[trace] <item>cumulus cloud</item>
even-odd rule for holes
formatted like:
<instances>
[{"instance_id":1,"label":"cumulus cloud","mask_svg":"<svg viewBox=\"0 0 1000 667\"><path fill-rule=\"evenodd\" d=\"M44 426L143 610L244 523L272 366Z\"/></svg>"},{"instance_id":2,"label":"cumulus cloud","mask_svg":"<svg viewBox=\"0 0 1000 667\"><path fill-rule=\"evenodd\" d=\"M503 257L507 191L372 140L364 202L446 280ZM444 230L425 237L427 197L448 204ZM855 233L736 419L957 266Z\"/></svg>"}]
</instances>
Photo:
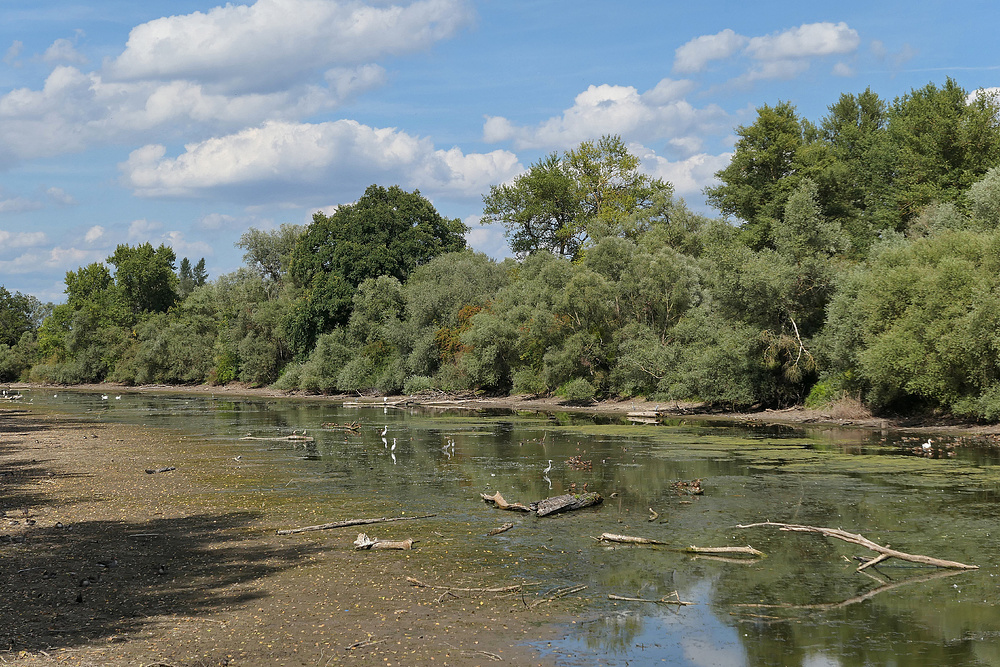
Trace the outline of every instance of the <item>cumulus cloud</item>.
<instances>
[{"instance_id":1,"label":"cumulus cloud","mask_svg":"<svg viewBox=\"0 0 1000 667\"><path fill-rule=\"evenodd\" d=\"M472 11L465 0L418 0L405 5L371 6L355 0L259 0L252 4L229 4L204 12L160 18L133 28L123 53L105 66L109 75L119 80L185 80L202 82L227 92L265 91L286 86L285 81L298 79L317 68L327 68L336 65L369 63L381 57L420 50L448 37L471 21Z\"/></svg>"},{"instance_id":2,"label":"cumulus cloud","mask_svg":"<svg viewBox=\"0 0 1000 667\"><path fill-rule=\"evenodd\" d=\"M259 0L252 4L229 4L204 12L161 18L133 28L124 51L93 72L80 69L81 59L70 40L56 40L43 57L54 66L41 89L19 88L0 96L0 169L22 160L81 151L94 146L139 141L197 140L272 120L297 121L335 108L349 98L386 83L386 71L376 60L425 49L469 24L473 12L467 0L417 0L404 4L376 3L373 7L358 0ZM8 51L8 62L16 58L22 48L17 42Z\"/></svg>"},{"instance_id":3,"label":"cumulus cloud","mask_svg":"<svg viewBox=\"0 0 1000 667\"><path fill-rule=\"evenodd\" d=\"M824 22L802 25L782 32L750 39L745 50L750 57L761 60L784 60L843 54L855 51L860 43L858 33L843 22L837 23Z\"/></svg>"},{"instance_id":4,"label":"cumulus cloud","mask_svg":"<svg viewBox=\"0 0 1000 667\"><path fill-rule=\"evenodd\" d=\"M50 187L45 190L46 196L54 203L61 206L72 206L77 204L76 199L70 194L65 192L62 188L54 187Z\"/></svg>"},{"instance_id":5,"label":"cumulus cloud","mask_svg":"<svg viewBox=\"0 0 1000 667\"><path fill-rule=\"evenodd\" d=\"M715 104L699 110L682 97L693 88L691 82L665 79L643 94L632 86L593 85L575 97L574 105L560 115L546 120L534 127L519 127L502 117L487 117L484 124L483 139L488 142L512 141L517 148L570 148L583 141L607 134L620 134L636 141L647 143L667 138L697 137L711 128L718 128L730 123L727 114Z\"/></svg>"},{"instance_id":6,"label":"cumulus cloud","mask_svg":"<svg viewBox=\"0 0 1000 667\"><path fill-rule=\"evenodd\" d=\"M746 82L762 79L791 78L808 69L811 59L850 54L857 51L860 41L859 34L845 23L819 22L799 26L767 35L748 37L727 29L713 35L698 36L676 49L673 69L679 73L694 73L703 71L712 62L738 58L748 62L746 73L736 79ZM845 65L839 64L833 72L840 76L849 75Z\"/></svg>"},{"instance_id":7,"label":"cumulus cloud","mask_svg":"<svg viewBox=\"0 0 1000 667\"><path fill-rule=\"evenodd\" d=\"M42 56L42 61L49 63L64 63L83 64L87 63L87 58L78 52L73 42L64 38L56 39L48 48Z\"/></svg>"},{"instance_id":8,"label":"cumulus cloud","mask_svg":"<svg viewBox=\"0 0 1000 667\"><path fill-rule=\"evenodd\" d=\"M130 241L143 243L147 241L162 229L163 225L161 223L144 219L138 219L131 222L128 229L128 238Z\"/></svg>"},{"instance_id":9,"label":"cumulus cloud","mask_svg":"<svg viewBox=\"0 0 1000 667\"><path fill-rule=\"evenodd\" d=\"M675 50L674 71L681 73L694 73L702 71L711 61L729 58L741 49L748 43L749 39L727 28L719 33L712 35L700 36L691 40Z\"/></svg>"},{"instance_id":10,"label":"cumulus cloud","mask_svg":"<svg viewBox=\"0 0 1000 667\"><path fill-rule=\"evenodd\" d=\"M91 244L96 243L104 238L105 228L99 225L95 225L88 229L84 237L85 242Z\"/></svg>"},{"instance_id":11,"label":"cumulus cloud","mask_svg":"<svg viewBox=\"0 0 1000 667\"><path fill-rule=\"evenodd\" d=\"M263 195L264 186L276 184L313 192L328 192L332 184L338 184L345 193L362 188L373 182L394 182L432 192L458 196L477 197L490 186L524 170L513 153L499 150L484 154L463 154L459 149L437 150L429 139L413 137L394 128L374 128L349 119L315 124L273 121L237 133L187 145L183 154L169 158L163 145L147 145L132 152L126 162L120 165L126 183L140 196L192 197L215 191L239 190L246 196Z\"/></svg>"},{"instance_id":12,"label":"cumulus cloud","mask_svg":"<svg viewBox=\"0 0 1000 667\"><path fill-rule=\"evenodd\" d=\"M715 173L727 166L732 158L732 153L713 155L705 153L699 153L678 161L671 161L644 146L633 146L629 147L635 155L640 158L643 170L651 175L671 183L678 195L687 196L699 194L704 188L715 181Z\"/></svg>"}]
</instances>

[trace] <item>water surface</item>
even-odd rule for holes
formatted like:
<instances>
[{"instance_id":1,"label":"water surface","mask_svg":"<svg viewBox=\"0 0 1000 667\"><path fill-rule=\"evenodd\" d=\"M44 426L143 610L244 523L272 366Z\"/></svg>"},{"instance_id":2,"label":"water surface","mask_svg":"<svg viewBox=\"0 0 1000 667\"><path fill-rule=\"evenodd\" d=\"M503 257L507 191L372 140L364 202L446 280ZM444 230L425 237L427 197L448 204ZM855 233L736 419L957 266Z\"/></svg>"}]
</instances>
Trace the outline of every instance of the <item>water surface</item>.
<instances>
[{"instance_id":1,"label":"water surface","mask_svg":"<svg viewBox=\"0 0 1000 667\"><path fill-rule=\"evenodd\" d=\"M33 392L26 407L70 413L89 419L132 423L174 430L190 444L192 458L238 460L241 465L261 467L261 490L270 502L310 509L324 518L438 513L441 544L422 546L420 555L433 570L490 572L497 583L534 582L536 599L567 586L587 585L581 594L551 604L575 614L562 640L537 647L565 665L1000 665L1000 615L998 599L1000 456L995 448L934 437L930 453L920 448L921 439L858 429L770 427L762 425L682 421L661 425L634 425L607 417L463 410L446 412L388 407L345 407L325 401L262 399L121 392L121 398L73 391ZM781 532L771 527L740 529L735 526L765 521L841 528L903 551L979 565L979 571L955 572L891 560L861 575L854 557L874 555L863 548L816 535ZM541 519L493 509L479 495L499 491L510 501L527 502L583 489L601 492L606 501L599 507ZM695 557L681 550L690 545L705 547L751 545L767 554L760 559ZM605 532L643 536L668 543L661 547L610 545L592 539ZM656 600L675 594L690 607L610 601L608 594ZM315 440L301 445L276 439L304 429ZM702 481L703 495L688 495L680 482ZM485 533L508 520L515 529L490 538ZM248 492L219 483L219 494ZM356 431L322 424L357 423Z\"/></svg>"}]
</instances>

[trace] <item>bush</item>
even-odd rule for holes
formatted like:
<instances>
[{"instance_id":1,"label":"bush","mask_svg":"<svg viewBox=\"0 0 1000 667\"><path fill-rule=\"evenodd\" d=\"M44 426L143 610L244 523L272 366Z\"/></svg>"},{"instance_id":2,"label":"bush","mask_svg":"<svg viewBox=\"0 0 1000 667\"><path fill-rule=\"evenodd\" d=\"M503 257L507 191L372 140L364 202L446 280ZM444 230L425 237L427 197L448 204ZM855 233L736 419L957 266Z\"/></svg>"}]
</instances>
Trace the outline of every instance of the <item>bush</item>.
<instances>
[{"instance_id":1,"label":"bush","mask_svg":"<svg viewBox=\"0 0 1000 667\"><path fill-rule=\"evenodd\" d=\"M558 396L562 397L570 403L588 403L592 401L596 392L594 387L588 380L581 378L576 378L562 385L556 392Z\"/></svg>"}]
</instances>

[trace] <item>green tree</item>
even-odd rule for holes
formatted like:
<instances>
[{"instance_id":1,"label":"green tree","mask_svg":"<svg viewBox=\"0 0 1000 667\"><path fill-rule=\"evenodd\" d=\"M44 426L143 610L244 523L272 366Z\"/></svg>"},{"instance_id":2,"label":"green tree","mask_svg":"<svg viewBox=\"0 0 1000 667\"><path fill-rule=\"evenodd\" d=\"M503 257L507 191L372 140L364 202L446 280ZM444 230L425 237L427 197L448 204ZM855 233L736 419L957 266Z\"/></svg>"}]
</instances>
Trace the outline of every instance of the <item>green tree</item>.
<instances>
[{"instance_id":1,"label":"green tree","mask_svg":"<svg viewBox=\"0 0 1000 667\"><path fill-rule=\"evenodd\" d=\"M293 253L300 238L306 229L304 225L282 224L279 228L268 231L251 228L242 235L236 245L245 250L243 260L248 267L273 281L280 282L287 273Z\"/></svg>"},{"instance_id":2,"label":"green tree","mask_svg":"<svg viewBox=\"0 0 1000 667\"><path fill-rule=\"evenodd\" d=\"M119 245L115 253L106 260L116 267L115 274L116 295L123 307L129 324L135 323L143 313L165 312L178 300L177 289L178 278L175 272L176 255L170 247L162 244L155 250L149 242L138 246Z\"/></svg>"},{"instance_id":3,"label":"green tree","mask_svg":"<svg viewBox=\"0 0 1000 667\"><path fill-rule=\"evenodd\" d=\"M540 160L512 183L492 186L489 194L484 196L483 224L498 223L503 225L512 250L521 257L538 250L545 250L562 257L577 258L589 242L609 236L635 237L649 227L651 219L667 210L672 194L672 185L639 172L640 160L630 153L619 136L605 136L596 143L587 141L560 157L554 153Z\"/></svg>"},{"instance_id":4,"label":"green tree","mask_svg":"<svg viewBox=\"0 0 1000 667\"><path fill-rule=\"evenodd\" d=\"M774 222L782 217L787 200L802 178L819 174L829 161L827 147L820 139L818 129L807 121L799 118L793 105L787 102L782 102L773 107L765 105L757 110L757 119L753 125L737 127L738 141L730 164L715 174L722 184L704 189L708 202L727 215L732 215L743 221L744 239L752 247L757 249L773 245L772 230Z\"/></svg>"},{"instance_id":5,"label":"green tree","mask_svg":"<svg viewBox=\"0 0 1000 667\"><path fill-rule=\"evenodd\" d=\"M300 357L307 353L318 335L346 322L350 315L353 290L365 280L385 275L404 282L413 270L441 254L464 248L467 228L460 219L444 219L418 191L407 192L396 186L387 188L372 184L356 203L339 207L333 215L315 214L313 222L298 240L289 264L289 275L301 294L288 321L289 336Z\"/></svg>"},{"instance_id":6,"label":"green tree","mask_svg":"<svg viewBox=\"0 0 1000 667\"><path fill-rule=\"evenodd\" d=\"M37 300L33 297L16 292L12 294L4 287L0 285L0 344L15 346L24 334L33 331L37 328L33 318L33 314L37 307Z\"/></svg>"}]
</instances>

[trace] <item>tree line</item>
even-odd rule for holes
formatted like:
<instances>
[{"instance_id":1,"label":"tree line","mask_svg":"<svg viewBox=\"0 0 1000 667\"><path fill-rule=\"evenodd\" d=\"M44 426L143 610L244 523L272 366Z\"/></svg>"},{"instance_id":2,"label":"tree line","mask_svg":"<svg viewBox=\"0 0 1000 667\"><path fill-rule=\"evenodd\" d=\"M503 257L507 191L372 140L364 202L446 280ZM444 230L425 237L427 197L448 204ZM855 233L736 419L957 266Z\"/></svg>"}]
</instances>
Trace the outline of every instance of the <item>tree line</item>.
<instances>
[{"instance_id":1,"label":"tree line","mask_svg":"<svg viewBox=\"0 0 1000 667\"><path fill-rule=\"evenodd\" d=\"M848 396L882 412L939 411L988 421L1000 418L1000 103L983 91L971 96L950 78L941 86L931 84L888 102L871 91L842 95L816 124L802 117L788 101L760 107L752 124L737 127L733 158L705 194L722 218L696 214L661 180L647 176L620 137L608 136L541 159L511 183L491 187L483 198L483 222L501 223L516 257L498 261L466 248L464 222L442 217L420 193L372 184L355 203L315 215L310 225L247 231L236 244L244 251L244 267L209 282L202 259L195 267L165 246L121 246L106 260L66 273L66 303L54 307L0 288L0 379L55 383L243 383L314 392L381 392L469 391L553 394L578 402L604 397L697 400L726 407L822 405Z\"/></svg>"}]
</instances>

